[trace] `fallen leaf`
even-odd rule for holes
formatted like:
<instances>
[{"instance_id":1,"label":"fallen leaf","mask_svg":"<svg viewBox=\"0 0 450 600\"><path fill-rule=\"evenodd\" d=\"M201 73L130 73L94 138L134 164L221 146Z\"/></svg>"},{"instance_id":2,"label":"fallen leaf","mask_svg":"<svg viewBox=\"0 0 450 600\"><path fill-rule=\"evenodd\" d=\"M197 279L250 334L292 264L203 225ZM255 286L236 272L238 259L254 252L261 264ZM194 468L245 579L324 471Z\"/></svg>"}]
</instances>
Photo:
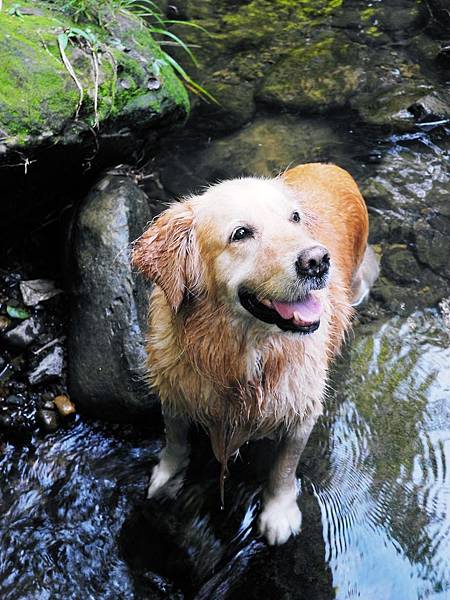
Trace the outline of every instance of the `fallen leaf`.
<instances>
[{"instance_id":1,"label":"fallen leaf","mask_svg":"<svg viewBox=\"0 0 450 600\"><path fill-rule=\"evenodd\" d=\"M26 309L12 306L8 305L6 309L8 315L13 318L22 320L26 319L30 317L30 313Z\"/></svg>"}]
</instances>

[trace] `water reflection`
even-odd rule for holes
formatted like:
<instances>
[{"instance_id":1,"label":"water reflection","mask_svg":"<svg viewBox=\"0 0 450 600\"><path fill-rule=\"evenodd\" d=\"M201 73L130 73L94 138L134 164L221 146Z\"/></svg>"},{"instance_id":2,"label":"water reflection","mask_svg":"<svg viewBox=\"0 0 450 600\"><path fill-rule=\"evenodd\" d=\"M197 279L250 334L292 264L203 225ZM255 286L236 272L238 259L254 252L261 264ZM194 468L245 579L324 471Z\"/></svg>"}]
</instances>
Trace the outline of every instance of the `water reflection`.
<instances>
[{"instance_id":1,"label":"water reflection","mask_svg":"<svg viewBox=\"0 0 450 600\"><path fill-rule=\"evenodd\" d=\"M448 399L450 390L450 353L448 334L439 316L430 312L414 315L407 319L394 319L358 335L346 360L340 366L336 375L336 392L326 417L326 425L329 430L329 472L314 483L321 507L327 560L332 568L338 598L446 598L450 592L450 528L449 503L450 411Z\"/></svg>"}]
</instances>

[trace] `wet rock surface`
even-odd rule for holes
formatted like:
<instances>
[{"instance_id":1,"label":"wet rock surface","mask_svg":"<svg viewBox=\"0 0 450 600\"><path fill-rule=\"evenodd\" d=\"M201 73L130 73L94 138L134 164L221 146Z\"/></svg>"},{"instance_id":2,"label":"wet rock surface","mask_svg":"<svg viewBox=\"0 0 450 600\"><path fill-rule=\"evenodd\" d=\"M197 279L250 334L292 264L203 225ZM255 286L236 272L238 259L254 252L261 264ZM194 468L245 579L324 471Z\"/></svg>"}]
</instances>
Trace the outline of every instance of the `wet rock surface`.
<instances>
[{"instance_id":1,"label":"wet rock surface","mask_svg":"<svg viewBox=\"0 0 450 600\"><path fill-rule=\"evenodd\" d=\"M443 14L444 8L434 6L431 11L425 2L397 2L394 8L381 3L368 4L358 1L334 2L320 1L311 6L307 3L289 2L280 3L263 0L234 4L231 8L227 2L215 2L213 8L205 8L204 3L191 0L180 3L181 13L206 29L209 33L187 32L187 38L193 43L203 42L198 51L200 66L198 76L207 87L223 101L214 112L219 129L242 125L249 121L255 102L257 110L263 104L304 115L310 113L334 113L337 109L352 108L354 120L385 129L411 132L417 123L448 117L450 107L446 84L434 68L425 73L417 61L417 53L422 54L432 63L440 51L431 37L436 34L436 14ZM207 118L210 108L198 104L194 112ZM241 119L236 118L236 101L238 97L242 108ZM233 89L235 93L219 95L225 89ZM196 121L197 127L202 127L202 118Z\"/></svg>"},{"instance_id":2,"label":"wet rock surface","mask_svg":"<svg viewBox=\"0 0 450 600\"><path fill-rule=\"evenodd\" d=\"M42 327L34 318L29 318L14 327L3 334L2 339L12 346L20 348L25 348L31 344L38 336Z\"/></svg>"},{"instance_id":3,"label":"wet rock surface","mask_svg":"<svg viewBox=\"0 0 450 600\"><path fill-rule=\"evenodd\" d=\"M145 384L145 341L147 306L147 292L144 283L132 269L130 263L131 243L140 236L151 217L147 195L126 175L105 174L97 183L81 205L75 219L72 231L72 262L68 266L73 274L71 280L71 314L69 334L69 381L71 394L87 412L124 420L148 411L156 404Z\"/></svg>"},{"instance_id":4,"label":"wet rock surface","mask_svg":"<svg viewBox=\"0 0 450 600\"><path fill-rule=\"evenodd\" d=\"M40 360L35 368L29 373L28 378L31 385L36 385L40 383L51 381L60 378L62 374L64 362L64 353L62 347L56 345L45 357Z\"/></svg>"}]
</instances>

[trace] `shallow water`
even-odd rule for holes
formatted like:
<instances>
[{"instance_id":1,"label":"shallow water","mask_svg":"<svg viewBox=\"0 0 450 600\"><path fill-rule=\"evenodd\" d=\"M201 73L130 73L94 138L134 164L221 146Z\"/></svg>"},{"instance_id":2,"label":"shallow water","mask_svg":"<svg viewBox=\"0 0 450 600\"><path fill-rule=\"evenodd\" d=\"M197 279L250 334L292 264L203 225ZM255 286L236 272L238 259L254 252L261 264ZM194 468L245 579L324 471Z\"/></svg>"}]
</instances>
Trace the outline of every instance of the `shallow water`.
<instances>
[{"instance_id":1,"label":"shallow water","mask_svg":"<svg viewBox=\"0 0 450 600\"><path fill-rule=\"evenodd\" d=\"M57 433L22 444L3 441L0 463L0 597L6 600L50 599L259 598L398 600L450 598L450 337L436 302L449 293L449 124L422 125L407 133L375 130L358 124L353 112L311 117L281 113L259 105L253 120L240 130L217 133L213 122L195 125L164 139L156 167L164 188L163 199L192 191L216 179L243 174L270 175L292 163L316 160L334 161L349 169L361 185L370 209L373 242L382 256L382 275L369 306L361 308L360 322L335 370L324 416L316 426L300 464L303 533L280 548L269 548L255 534L260 488L273 447L266 443L249 444L231 467L226 484L226 510L220 511L217 465L202 434L195 447L193 464L179 498L161 504L144 500L148 477L162 443L162 427L111 426L81 419ZM412 43L412 54L420 55L423 22L418 21L415 41L414 28L398 29L393 41L373 42L365 38L355 22L334 21L334 28L347 29L372 53ZM372 8L386 4L385 18L390 10L386 3L347 2L343 5ZM149 195L159 198L162 192L149 187Z\"/></svg>"},{"instance_id":2,"label":"shallow water","mask_svg":"<svg viewBox=\"0 0 450 600\"><path fill-rule=\"evenodd\" d=\"M336 370L325 415L317 425L301 462L303 533L283 547L269 550L254 531L260 485L271 448L261 443L248 446L232 466L226 486L226 511L219 510L218 470L207 443L201 436L195 451L194 465L179 499L162 504L143 501L147 477L162 441L155 430L78 421L68 429L23 447L5 443L0 468L2 482L0 564L3 598L211 598L265 597L398 599L446 598L450 595L449 428L450 354L448 334L437 311L429 311L358 326L355 339Z\"/></svg>"},{"instance_id":3,"label":"shallow water","mask_svg":"<svg viewBox=\"0 0 450 600\"><path fill-rule=\"evenodd\" d=\"M323 479L313 481L321 509L326 552L325 559L331 568L338 598L448 598L450 593L450 519L449 508L450 408L448 400L450 391L450 353L448 333L437 314L428 312L411 315L408 319L395 318L371 328L369 334L355 339L350 352L350 365L341 364L339 370L342 383L338 385L335 405L330 407L325 419L329 437L329 471Z\"/></svg>"}]
</instances>

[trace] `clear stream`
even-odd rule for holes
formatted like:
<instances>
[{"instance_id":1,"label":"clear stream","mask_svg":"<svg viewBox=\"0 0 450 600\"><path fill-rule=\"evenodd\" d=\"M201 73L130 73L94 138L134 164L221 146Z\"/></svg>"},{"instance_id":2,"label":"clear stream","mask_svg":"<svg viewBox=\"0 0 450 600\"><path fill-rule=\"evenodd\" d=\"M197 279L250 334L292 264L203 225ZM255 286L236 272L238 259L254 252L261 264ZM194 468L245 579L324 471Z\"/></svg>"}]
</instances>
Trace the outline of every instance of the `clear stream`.
<instances>
[{"instance_id":1,"label":"clear stream","mask_svg":"<svg viewBox=\"0 0 450 600\"><path fill-rule=\"evenodd\" d=\"M368 306L363 307L343 356L337 362L325 413L314 431L300 464L303 533L280 548L268 548L255 532L260 487L272 449L269 443L249 444L232 466L226 484L226 510L219 509L218 470L206 440L199 431L193 463L180 497L161 504L143 500L149 474L163 441L160 423L145 427L103 424L78 417L70 427L24 445L3 441L0 462L0 596L2 600L212 598L412 600L450 599L450 331L437 301L449 293L447 281L440 276L448 266L448 254L439 238L430 236L424 217L432 213L431 228L448 239L450 182L447 123L418 127L404 134L364 128L342 113L312 118L266 110L259 106L250 125L226 135L200 132L193 125L165 140L158 167L165 190L173 194L185 193L215 179L244 172L271 173L293 161L332 160L350 169L361 184L370 206L375 247L382 255L383 275ZM418 40L410 27L406 42L397 34L392 47ZM359 3L370 8L383 3Z\"/></svg>"}]
</instances>

